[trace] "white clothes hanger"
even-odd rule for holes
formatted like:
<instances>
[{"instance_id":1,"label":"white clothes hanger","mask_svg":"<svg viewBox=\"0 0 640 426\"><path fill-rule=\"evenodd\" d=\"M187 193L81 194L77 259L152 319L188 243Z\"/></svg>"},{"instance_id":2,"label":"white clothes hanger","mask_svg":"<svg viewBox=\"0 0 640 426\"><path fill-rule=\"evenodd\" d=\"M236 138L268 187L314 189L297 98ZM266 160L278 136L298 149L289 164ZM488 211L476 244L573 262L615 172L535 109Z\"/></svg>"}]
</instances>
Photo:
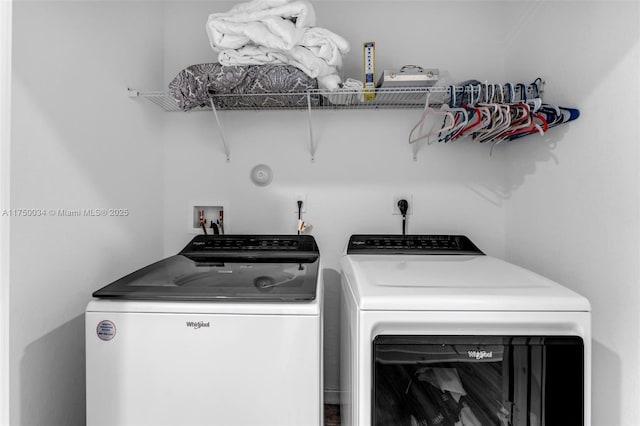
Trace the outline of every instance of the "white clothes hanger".
<instances>
[{"instance_id":1,"label":"white clothes hanger","mask_svg":"<svg viewBox=\"0 0 640 426\"><path fill-rule=\"evenodd\" d=\"M409 135L409 143L411 144L434 135L441 131L447 131L455 126L455 119L452 113L447 111L437 110L430 106L430 98L431 92L427 92L427 95L423 112L420 119L412 129ZM434 115L439 115L444 117L443 127L435 131L432 130L426 133L422 133L426 117L431 114ZM417 129L419 136L414 138L413 135ZM449 119L449 123L447 126L447 117Z\"/></svg>"},{"instance_id":2,"label":"white clothes hanger","mask_svg":"<svg viewBox=\"0 0 640 426\"><path fill-rule=\"evenodd\" d=\"M443 133L444 129L440 129L438 141L444 142L448 141L456 134L462 131L466 127L469 122L469 118L467 110L464 108L455 107L457 104L456 86L452 85L449 86L450 92L450 102L453 107L443 103L441 110L451 112L456 117L460 117L460 120L456 123L454 119L454 126Z\"/></svg>"}]
</instances>

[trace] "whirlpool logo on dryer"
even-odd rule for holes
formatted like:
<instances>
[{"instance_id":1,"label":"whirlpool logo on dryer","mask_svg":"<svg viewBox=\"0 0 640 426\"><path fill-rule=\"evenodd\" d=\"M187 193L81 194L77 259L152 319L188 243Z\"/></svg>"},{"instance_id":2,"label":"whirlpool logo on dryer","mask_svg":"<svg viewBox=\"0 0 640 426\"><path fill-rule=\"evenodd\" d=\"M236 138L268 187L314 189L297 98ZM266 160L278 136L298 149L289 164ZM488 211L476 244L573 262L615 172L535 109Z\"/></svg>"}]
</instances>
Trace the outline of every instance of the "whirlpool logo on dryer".
<instances>
[{"instance_id":1,"label":"whirlpool logo on dryer","mask_svg":"<svg viewBox=\"0 0 640 426\"><path fill-rule=\"evenodd\" d=\"M197 329L210 327L210 322L206 321L186 321L186 326L189 328Z\"/></svg>"},{"instance_id":2,"label":"whirlpool logo on dryer","mask_svg":"<svg viewBox=\"0 0 640 426\"><path fill-rule=\"evenodd\" d=\"M468 353L468 357L470 358L474 358L477 360L481 360L487 358L493 358L493 352L491 351L479 350L469 350Z\"/></svg>"}]
</instances>

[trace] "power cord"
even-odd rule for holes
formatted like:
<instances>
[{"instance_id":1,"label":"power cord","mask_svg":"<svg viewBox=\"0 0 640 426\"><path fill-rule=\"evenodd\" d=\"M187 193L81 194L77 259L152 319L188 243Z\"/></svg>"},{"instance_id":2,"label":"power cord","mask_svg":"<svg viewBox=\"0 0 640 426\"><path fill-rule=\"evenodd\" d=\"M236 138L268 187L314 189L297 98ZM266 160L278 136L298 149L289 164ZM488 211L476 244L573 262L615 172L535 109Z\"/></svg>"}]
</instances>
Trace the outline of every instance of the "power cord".
<instances>
[{"instance_id":1,"label":"power cord","mask_svg":"<svg viewBox=\"0 0 640 426\"><path fill-rule=\"evenodd\" d=\"M301 230L302 212L303 201L302 200L298 200L297 202L298 210L298 235L301 235Z\"/></svg>"},{"instance_id":2,"label":"power cord","mask_svg":"<svg viewBox=\"0 0 640 426\"><path fill-rule=\"evenodd\" d=\"M400 211L402 215L402 235L406 235L406 217L408 209L408 201L404 199L400 199L397 204Z\"/></svg>"}]
</instances>

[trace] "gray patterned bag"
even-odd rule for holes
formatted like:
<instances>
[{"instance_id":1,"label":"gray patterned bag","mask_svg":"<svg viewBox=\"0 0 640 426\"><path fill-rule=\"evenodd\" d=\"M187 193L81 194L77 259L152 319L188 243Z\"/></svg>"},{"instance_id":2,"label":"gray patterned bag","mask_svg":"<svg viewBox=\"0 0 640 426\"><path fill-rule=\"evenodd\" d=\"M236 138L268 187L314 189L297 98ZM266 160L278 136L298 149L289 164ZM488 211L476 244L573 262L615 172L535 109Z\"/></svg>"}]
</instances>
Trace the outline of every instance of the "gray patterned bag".
<instances>
[{"instance_id":1,"label":"gray patterned bag","mask_svg":"<svg viewBox=\"0 0 640 426\"><path fill-rule=\"evenodd\" d=\"M258 108L263 107L276 108L307 107L307 97L305 92L310 89L317 89L317 81L296 68L288 65L266 65L224 66L218 63L204 63L190 66L179 72L169 85L169 93L176 101L182 110L187 111L197 107L210 105L210 94L212 95L216 108L224 109L239 108ZM258 96L228 96L216 97L215 94L227 95L232 94L255 94ZM313 106L319 104L318 96L314 95L311 99ZM297 93L290 96L286 93Z\"/></svg>"}]
</instances>

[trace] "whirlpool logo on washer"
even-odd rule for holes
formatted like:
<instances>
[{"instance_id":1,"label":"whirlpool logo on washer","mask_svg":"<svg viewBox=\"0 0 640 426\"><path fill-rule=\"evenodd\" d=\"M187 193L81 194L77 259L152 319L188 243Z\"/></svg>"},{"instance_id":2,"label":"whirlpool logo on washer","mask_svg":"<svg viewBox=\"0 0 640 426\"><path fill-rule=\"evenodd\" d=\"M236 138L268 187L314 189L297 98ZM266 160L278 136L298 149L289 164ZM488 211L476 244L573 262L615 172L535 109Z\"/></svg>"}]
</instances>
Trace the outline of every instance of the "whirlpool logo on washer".
<instances>
[{"instance_id":1,"label":"whirlpool logo on washer","mask_svg":"<svg viewBox=\"0 0 640 426\"><path fill-rule=\"evenodd\" d=\"M195 329L206 328L210 327L210 322L206 321L186 321L186 326L189 328Z\"/></svg>"},{"instance_id":2,"label":"whirlpool logo on washer","mask_svg":"<svg viewBox=\"0 0 640 426\"><path fill-rule=\"evenodd\" d=\"M481 350L483 351L475 350L471 350L469 351L468 352L468 356L469 358L473 358L477 360L481 360L487 358L491 359L492 357L493 359L493 352L491 351L487 351Z\"/></svg>"}]
</instances>

